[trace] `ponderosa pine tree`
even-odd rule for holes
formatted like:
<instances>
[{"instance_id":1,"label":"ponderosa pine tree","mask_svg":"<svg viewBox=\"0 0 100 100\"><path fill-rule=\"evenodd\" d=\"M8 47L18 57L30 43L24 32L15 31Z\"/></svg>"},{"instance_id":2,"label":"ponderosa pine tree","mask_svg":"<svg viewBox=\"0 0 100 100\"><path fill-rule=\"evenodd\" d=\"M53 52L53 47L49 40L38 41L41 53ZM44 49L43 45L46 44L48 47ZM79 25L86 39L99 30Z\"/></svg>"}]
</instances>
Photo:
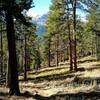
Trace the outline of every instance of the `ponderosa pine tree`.
<instances>
[{"instance_id":1,"label":"ponderosa pine tree","mask_svg":"<svg viewBox=\"0 0 100 100\"><path fill-rule=\"evenodd\" d=\"M93 55L96 54L98 60L100 60L100 47L99 49L100 45L100 28L99 30L100 24L100 1L95 1L95 4L90 6L89 13L87 17L88 23L87 21L86 26L89 26L86 28L88 33L91 33L91 39L92 39L91 41L92 43L91 42L92 46L91 48L93 49L91 50Z\"/></svg>"},{"instance_id":2,"label":"ponderosa pine tree","mask_svg":"<svg viewBox=\"0 0 100 100\"><path fill-rule=\"evenodd\" d=\"M33 24L29 27L27 27L21 23L17 21L15 22L16 36L16 40L17 44L16 42L17 48L16 47L17 51L16 49L17 53L17 57L19 66L19 71L22 72L23 70L24 74L24 80L27 80L27 71L29 71L32 64L33 56L32 52L33 53L34 52L33 47L34 49L33 45L36 37L35 30L36 32L36 26L37 25ZM29 17L26 17L28 21L32 22L30 21L33 20Z\"/></svg>"},{"instance_id":3,"label":"ponderosa pine tree","mask_svg":"<svg viewBox=\"0 0 100 100\"><path fill-rule=\"evenodd\" d=\"M43 43L44 47L43 45L43 57L45 62L47 62L47 66L50 67L51 65L51 38L50 34L46 33L45 34L43 37L43 41L44 39Z\"/></svg>"},{"instance_id":4,"label":"ponderosa pine tree","mask_svg":"<svg viewBox=\"0 0 100 100\"><path fill-rule=\"evenodd\" d=\"M0 5L0 11L4 11L5 13L6 24L7 34L8 44L9 56L9 60L8 75L8 85L10 89L9 93L11 94L9 95L19 95L20 93L18 82L18 73L17 66L18 68L17 64L16 49L15 37L14 22L14 16L17 20L18 19L26 25L29 25L26 21L24 17L21 13L24 9L28 10L31 6L32 2L32 0L22 1L8 0L9 1L3 0L5 1L1 1L0 3L1 7Z\"/></svg>"},{"instance_id":5,"label":"ponderosa pine tree","mask_svg":"<svg viewBox=\"0 0 100 100\"><path fill-rule=\"evenodd\" d=\"M71 32L70 30L69 32L74 34L70 34L72 35L72 40L70 37L69 40L71 39L70 44L70 58L73 60L70 60L70 69L73 69L77 71L77 35L78 37L77 30L77 10L80 9L82 11L87 11L90 9L88 8L92 6L90 5L97 5L96 0L64 0L65 4L66 11L67 13L65 14L71 18L69 19L70 21L71 19L70 24L68 27L72 30L74 31ZM67 20L68 20L68 18L67 16ZM71 24L71 29L70 27Z\"/></svg>"},{"instance_id":6,"label":"ponderosa pine tree","mask_svg":"<svg viewBox=\"0 0 100 100\"><path fill-rule=\"evenodd\" d=\"M64 12L65 14L64 9L64 4L63 0L53 0L52 3L51 7L50 8L49 15L48 13L48 18L46 22L46 32L51 34L52 37L50 38L54 38L53 41L55 45L55 58L56 66L58 66L59 60L59 46L61 45L59 39L61 38L61 34L65 33L66 29L65 28L65 24L66 20L64 16Z\"/></svg>"}]
</instances>

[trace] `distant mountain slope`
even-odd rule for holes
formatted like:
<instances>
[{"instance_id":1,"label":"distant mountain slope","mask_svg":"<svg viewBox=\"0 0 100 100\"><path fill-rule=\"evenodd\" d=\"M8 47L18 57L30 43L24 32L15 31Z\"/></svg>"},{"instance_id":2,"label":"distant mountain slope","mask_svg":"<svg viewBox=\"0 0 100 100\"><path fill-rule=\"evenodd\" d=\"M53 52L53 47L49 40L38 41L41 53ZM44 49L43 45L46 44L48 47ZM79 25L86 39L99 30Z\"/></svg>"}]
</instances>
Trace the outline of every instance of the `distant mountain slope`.
<instances>
[{"instance_id":1,"label":"distant mountain slope","mask_svg":"<svg viewBox=\"0 0 100 100\"><path fill-rule=\"evenodd\" d=\"M45 22L47 19L48 14L45 14L41 16L36 18L33 18L32 22L37 24L38 25L37 28L37 32L36 32L38 36L39 34L39 36L43 35L43 34L45 31Z\"/></svg>"},{"instance_id":2,"label":"distant mountain slope","mask_svg":"<svg viewBox=\"0 0 100 100\"><path fill-rule=\"evenodd\" d=\"M43 25L44 25L46 20L48 16L49 15L45 14L43 15L37 19L37 23Z\"/></svg>"}]
</instances>

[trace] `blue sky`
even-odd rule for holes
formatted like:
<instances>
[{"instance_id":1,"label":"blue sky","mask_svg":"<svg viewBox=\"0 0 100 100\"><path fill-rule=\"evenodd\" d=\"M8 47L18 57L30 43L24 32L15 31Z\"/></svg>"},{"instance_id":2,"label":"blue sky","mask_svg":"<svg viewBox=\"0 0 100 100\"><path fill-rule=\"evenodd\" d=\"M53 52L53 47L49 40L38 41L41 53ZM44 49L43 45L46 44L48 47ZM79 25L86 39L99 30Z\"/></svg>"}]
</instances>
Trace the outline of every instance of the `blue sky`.
<instances>
[{"instance_id":1,"label":"blue sky","mask_svg":"<svg viewBox=\"0 0 100 100\"><path fill-rule=\"evenodd\" d=\"M35 17L40 16L48 12L49 11L50 3L51 5L51 0L33 0L35 7L32 8L28 11L28 15L32 17Z\"/></svg>"},{"instance_id":2,"label":"blue sky","mask_svg":"<svg viewBox=\"0 0 100 100\"><path fill-rule=\"evenodd\" d=\"M43 15L44 14L46 14L49 10L49 8L51 4L51 0L33 0L35 7L31 8L28 12L27 14L32 17L35 18L37 18ZM84 12L83 12L79 10L78 9L77 14L82 18L80 19L85 20L85 16L86 17Z\"/></svg>"}]
</instances>

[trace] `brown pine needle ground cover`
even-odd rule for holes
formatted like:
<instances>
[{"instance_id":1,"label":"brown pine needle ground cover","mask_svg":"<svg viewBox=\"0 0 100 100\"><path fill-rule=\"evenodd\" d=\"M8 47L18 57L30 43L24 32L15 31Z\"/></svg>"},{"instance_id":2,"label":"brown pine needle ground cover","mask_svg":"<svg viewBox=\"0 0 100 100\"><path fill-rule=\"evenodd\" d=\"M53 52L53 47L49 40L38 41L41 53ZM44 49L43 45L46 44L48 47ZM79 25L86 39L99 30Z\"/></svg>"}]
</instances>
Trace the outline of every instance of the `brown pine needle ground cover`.
<instances>
[{"instance_id":1,"label":"brown pine needle ground cover","mask_svg":"<svg viewBox=\"0 0 100 100\"><path fill-rule=\"evenodd\" d=\"M43 68L39 70L33 70L28 72L28 81L24 82L23 80L23 76L21 76L19 77L20 83L20 87L21 93L25 93L21 96L19 97L11 97L6 94L8 89L1 86L0 88L1 94L0 99L7 100L15 100L13 99L20 100L40 100L99 100L100 98L100 63L99 61L91 60L93 59L89 57L87 58L81 59L78 64L79 68L83 68L85 70L81 70L76 72L69 72L69 66L67 62L67 64L63 63L57 67L45 68ZM25 92L26 91L28 92Z\"/></svg>"}]
</instances>

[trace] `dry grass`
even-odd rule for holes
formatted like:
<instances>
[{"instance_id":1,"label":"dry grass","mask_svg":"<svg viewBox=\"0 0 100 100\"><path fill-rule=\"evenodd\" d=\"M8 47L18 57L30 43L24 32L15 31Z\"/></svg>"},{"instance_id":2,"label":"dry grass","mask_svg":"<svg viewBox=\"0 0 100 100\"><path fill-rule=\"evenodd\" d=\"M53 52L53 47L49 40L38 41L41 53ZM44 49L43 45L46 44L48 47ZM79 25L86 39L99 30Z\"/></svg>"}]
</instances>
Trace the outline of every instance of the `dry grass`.
<instances>
[{"instance_id":1,"label":"dry grass","mask_svg":"<svg viewBox=\"0 0 100 100\"><path fill-rule=\"evenodd\" d=\"M69 68L65 66L67 65L65 65L58 67L48 68L42 69L36 72L36 75L35 72L33 71L31 71L28 73L28 77L35 78L41 78L41 77L45 79L41 82L34 83L34 80L30 82L26 83L20 84L22 88L24 86L26 90L33 91L31 90L39 92L37 93L44 96L50 96L56 94L63 93L67 94L65 93L77 93L81 91L82 92L89 92L99 89L100 91L100 87L98 87L98 86L95 79L98 78L100 78L100 62L94 61L96 62L90 62L82 63L77 66L84 68L85 68L85 71L82 72L80 71L72 73L68 73ZM48 78L52 76L53 78L55 74L57 76L53 79L49 81L46 80L45 77L48 76ZM85 80L91 80L94 79L92 84L88 83L90 84L84 84L85 82ZM77 78L75 77L77 77L80 82L80 80L84 83L79 84L79 83L72 84L75 82L78 82L74 80ZM55 79L58 75L59 79L60 80L55 80ZM62 75L61 77L64 79L60 79L60 75ZM66 78L63 77L66 75ZM33 72L35 73L33 74L32 74ZM72 76L72 77L69 76L73 75Z\"/></svg>"},{"instance_id":2,"label":"dry grass","mask_svg":"<svg viewBox=\"0 0 100 100\"><path fill-rule=\"evenodd\" d=\"M85 63L80 63L79 62L78 67L83 68L85 68L85 71L81 71L70 73L68 67L70 66L68 64L64 64L58 67L44 68L39 70L35 70L29 71L27 75L28 75L29 80L25 82L24 81L20 81L20 89L22 93L26 91L28 91L32 94L34 95L35 93L42 96L47 97L54 96L52 95L69 94L73 94L77 93L77 94L81 92L88 93L94 91L98 91L100 94L100 83L98 85L97 83L97 79L100 82L100 62L94 61L91 60L91 62L86 61ZM21 98L16 98L19 100L32 100L36 100L32 98L19 97ZM8 89L3 87L3 89L1 86L0 91L7 92L8 92ZM15 98L16 97L11 98L9 97L8 96L9 100L14 100ZM88 81L89 79L89 84L85 83L86 79ZM82 59L83 61L87 59L90 57ZM21 79L23 79L23 76L18 77ZM8 100L6 96L5 100ZM0 98L1 100L4 96L1 98ZM50 100L54 100L56 99L52 99ZM31 79L33 80L30 80ZM78 83L79 82L81 83Z\"/></svg>"}]
</instances>

